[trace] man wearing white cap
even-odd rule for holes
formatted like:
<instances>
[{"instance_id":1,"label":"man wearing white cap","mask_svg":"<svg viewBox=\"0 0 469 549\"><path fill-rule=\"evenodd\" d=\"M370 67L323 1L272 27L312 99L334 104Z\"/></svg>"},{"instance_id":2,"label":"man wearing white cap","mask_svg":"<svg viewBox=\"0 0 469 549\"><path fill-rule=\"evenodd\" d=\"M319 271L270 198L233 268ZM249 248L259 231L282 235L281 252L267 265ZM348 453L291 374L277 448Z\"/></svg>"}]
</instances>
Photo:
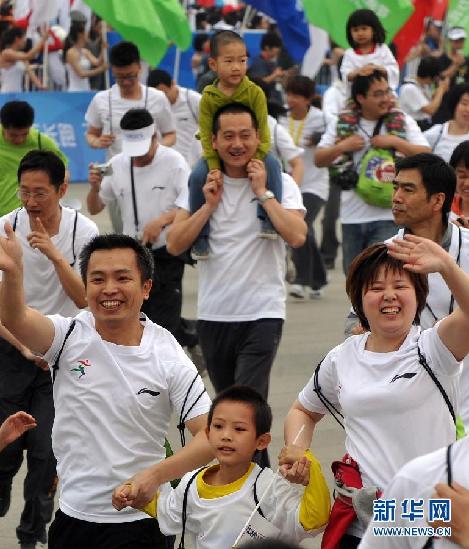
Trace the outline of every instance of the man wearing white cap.
<instances>
[{"instance_id":1,"label":"man wearing white cap","mask_svg":"<svg viewBox=\"0 0 469 549\"><path fill-rule=\"evenodd\" d=\"M90 190L87 198L88 210L93 215L103 210L107 204L118 201L123 216L123 233L134 237L145 245L151 248L155 263L155 274L150 297L144 304L143 310L151 320L167 329L175 335L180 327L182 298L181 284L184 268L184 263L181 258L169 255L166 250L166 233L175 216L177 208L185 204L187 194L189 169L183 157L175 150L158 143L155 125L153 118L147 109L130 109L123 117L120 124L122 135L122 152L113 157L109 165L109 174L103 177L91 167L89 174Z\"/></svg>"},{"instance_id":2,"label":"man wearing white cap","mask_svg":"<svg viewBox=\"0 0 469 549\"><path fill-rule=\"evenodd\" d=\"M467 35L466 30L462 27L451 27L447 34L449 45L448 51L439 58L443 76L449 76L451 81L450 83L451 87L459 83L466 83L469 79L469 59L463 55L465 43Z\"/></svg>"}]
</instances>

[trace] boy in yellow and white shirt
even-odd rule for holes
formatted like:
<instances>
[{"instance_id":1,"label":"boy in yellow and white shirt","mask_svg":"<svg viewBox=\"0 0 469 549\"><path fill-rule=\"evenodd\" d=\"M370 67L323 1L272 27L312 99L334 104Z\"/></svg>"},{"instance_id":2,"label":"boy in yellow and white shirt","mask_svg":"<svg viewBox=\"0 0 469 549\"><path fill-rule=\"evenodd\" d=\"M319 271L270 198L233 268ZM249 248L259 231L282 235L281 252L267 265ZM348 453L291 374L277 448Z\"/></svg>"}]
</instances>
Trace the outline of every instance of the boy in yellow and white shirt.
<instances>
[{"instance_id":1,"label":"boy in yellow and white shirt","mask_svg":"<svg viewBox=\"0 0 469 549\"><path fill-rule=\"evenodd\" d=\"M183 530L195 538L194 547L198 549L216 549L232 547L258 502L262 498L259 514L271 524L267 526L269 532L278 529L277 536L287 540L296 541L317 535L328 520L330 508L330 495L318 461L309 452L284 473L289 480L267 468L262 469L251 461L254 451L265 449L271 441L270 431L272 416L269 405L254 389L242 386L234 386L219 394L214 400L208 418L207 436L218 463L201 470L185 474L176 490L167 485L162 486L159 495L142 510L158 518L160 529L166 535L180 534Z\"/></svg>"}]
</instances>

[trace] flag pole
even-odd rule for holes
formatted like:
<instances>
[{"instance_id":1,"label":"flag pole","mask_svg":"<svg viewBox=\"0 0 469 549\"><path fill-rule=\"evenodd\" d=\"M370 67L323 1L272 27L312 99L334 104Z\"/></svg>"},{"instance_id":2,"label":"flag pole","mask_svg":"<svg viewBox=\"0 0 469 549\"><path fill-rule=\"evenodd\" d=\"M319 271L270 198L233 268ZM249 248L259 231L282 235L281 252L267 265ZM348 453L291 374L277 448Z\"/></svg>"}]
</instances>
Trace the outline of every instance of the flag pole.
<instances>
[{"instance_id":1,"label":"flag pole","mask_svg":"<svg viewBox=\"0 0 469 549\"><path fill-rule=\"evenodd\" d=\"M102 18L102 24L101 35L102 43L106 43L107 45L107 24ZM109 69L108 67L104 73L105 83L105 89L111 88L110 87L110 78ZM109 55L108 54L108 48L105 48L103 59L104 63L108 64Z\"/></svg>"},{"instance_id":2,"label":"flag pole","mask_svg":"<svg viewBox=\"0 0 469 549\"><path fill-rule=\"evenodd\" d=\"M42 68L43 66L42 83L45 89L48 87L48 65L49 61L48 56L48 49L49 29L49 25L48 22L45 26L46 39L44 44L43 55L43 59Z\"/></svg>"},{"instance_id":3,"label":"flag pole","mask_svg":"<svg viewBox=\"0 0 469 549\"><path fill-rule=\"evenodd\" d=\"M181 57L182 53L179 47L176 47L175 58L173 73L173 79L176 84L178 84L179 76L181 61ZM184 0L183 4L183 8L186 15L187 18L188 16L188 10L189 0Z\"/></svg>"},{"instance_id":4,"label":"flag pole","mask_svg":"<svg viewBox=\"0 0 469 549\"><path fill-rule=\"evenodd\" d=\"M246 7L240 31L242 37L244 33L247 27L247 26L255 12L254 8L250 5L248 4Z\"/></svg>"}]
</instances>

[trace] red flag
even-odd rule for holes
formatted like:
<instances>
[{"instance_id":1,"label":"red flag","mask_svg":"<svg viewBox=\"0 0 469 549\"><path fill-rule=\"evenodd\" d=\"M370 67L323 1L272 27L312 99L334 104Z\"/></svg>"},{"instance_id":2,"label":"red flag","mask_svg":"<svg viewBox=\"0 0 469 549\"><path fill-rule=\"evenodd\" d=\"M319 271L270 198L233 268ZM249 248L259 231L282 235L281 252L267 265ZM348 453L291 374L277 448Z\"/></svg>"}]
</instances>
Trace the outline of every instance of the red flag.
<instances>
[{"instance_id":1,"label":"red flag","mask_svg":"<svg viewBox=\"0 0 469 549\"><path fill-rule=\"evenodd\" d=\"M439 20L443 21L445 18L448 5L449 1L447 0L433 0L432 18L435 20Z\"/></svg>"},{"instance_id":2,"label":"red flag","mask_svg":"<svg viewBox=\"0 0 469 549\"><path fill-rule=\"evenodd\" d=\"M412 47L418 43L424 30L424 23L425 17L431 16L433 12L434 3L440 3L440 0L414 0L414 12L396 35L393 41L397 48L397 59L400 66L402 66L407 55Z\"/></svg>"}]
</instances>

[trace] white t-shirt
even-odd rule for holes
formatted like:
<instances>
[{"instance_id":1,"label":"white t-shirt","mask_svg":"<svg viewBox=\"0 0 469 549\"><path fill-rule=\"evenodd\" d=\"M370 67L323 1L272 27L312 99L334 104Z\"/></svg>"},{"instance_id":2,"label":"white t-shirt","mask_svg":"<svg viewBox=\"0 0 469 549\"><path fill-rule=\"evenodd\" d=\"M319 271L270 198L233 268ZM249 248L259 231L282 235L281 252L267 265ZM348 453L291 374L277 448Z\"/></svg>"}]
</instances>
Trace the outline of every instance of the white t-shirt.
<instances>
[{"instance_id":1,"label":"white t-shirt","mask_svg":"<svg viewBox=\"0 0 469 549\"><path fill-rule=\"evenodd\" d=\"M443 344L437 332L437 325L433 328L422 332L420 327L413 326L399 349L395 352L379 353L366 350L365 346L369 333L351 337L330 351L321 364L318 377L322 394L337 408L342 410L346 435L345 446L348 453L359 465L364 486L374 486L383 489L400 468L412 459L455 441L456 429L447 405L434 382L419 362L417 346L442 385L455 409L458 397L460 364ZM328 411L314 391L314 375L299 395L300 404L310 411L324 414Z\"/></svg>"},{"instance_id":2,"label":"white t-shirt","mask_svg":"<svg viewBox=\"0 0 469 549\"><path fill-rule=\"evenodd\" d=\"M447 448L443 447L432 453L416 458L402 467L385 490L382 499L396 499L396 509L395 522L371 522L360 545L360 549L374 549L378 547L382 549L422 549L428 538L420 536L410 537L382 537L378 538L373 535L373 527L410 527L424 528L428 526L427 519L428 501L434 494L435 485L439 483L448 484L447 465ZM453 444L451 451L451 469L454 481L469 490L469 438L467 436ZM425 514L423 519L418 518L413 522L401 517L401 502L406 499L423 499ZM445 538L433 539L434 549L455 549L460 546Z\"/></svg>"},{"instance_id":3,"label":"white t-shirt","mask_svg":"<svg viewBox=\"0 0 469 549\"><path fill-rule=\"evenodd\" d=\"M299 520L299 507L304 487L292 484L277 474L273 485L267 489L275 474L271 469L265 468L259 476L261 469L256 465L240 489L224 496L206 500L198 495L197 480L193 480L188 489L186 533L194 538L194 549L220 549L231 548L256 505L253 494L255 481L257 477L256 489L259 500L266 492L266 497L262 500L261 507L266 519L282 532L282 539L289 541L299 541L317 534L319 530L305 531ZM182 532L182 514L184 493L188 483L194 472L185 475L176 489L172 490L167 484L163 486L158 502L158 520L161 531L166 535L174 535Z\"/></svg>"},{"instance_id":4,"label":"white t-shirt","mask_svg":"<svg viewBox=\"0 0 469 549\"><path fill-rule=\"evenodd\" d=\"M329 87L328 87L324 93L322 101L322 110L327 124L331 123L336 123L338 115L345 107L346 99L346 86L341 80L337 80Z\"/></svg>"},{"instance_id":5,"label":"white t-shirt","mask_svg":"<svg viewBox=\"0 0 469 549\"><path fill-rule=\"evenodd\" d=\"M402 85L399 92L399 104L401 109L415 120L417 121L426 120L431 121L431 116L420 109L428 104L432 101L431 89L419 85L416 80L408 78Z\"/></svg>"},{"instance_id":6,"label":"white t-shirt","mask_svg":"<svg viewBox=\"0 0 469 549\"><path fill-rule=\"evenodd\" d=\"M438 155L448 163L456 146L465 141L469 140L469 133L461 135L450 135L448 132L449 122L442 124L436 124L423 133L432 148L432 152Z\"/></svg>"},{"instance_id":7,"label":"white t-shirt","mask_svg":"<svg viewBox=\"0 0 469 549\"><path fill-rule=\"evenodd\" d=\"M74 518L91 522L116 523L138 520L147 517L143 512L129 508L118 513L112 506L111 498L114 488L136 473L164 459L165 455L164 443L173 409L179 419L184 400L197 371L171 334L145 317L143 335L139 346L122 346L103 340L94 328L94 318L90 312L84 310L75 317L76 324L63 349L54 385L55 418L52 435L53 448L60 482L59 506L64 513ZM52 365L62 345L72 319L53 314L51 318L55 329L54 341L44 358ZM206 392L188 414L187 421L208 412L210 400ZM202 380L198 376L191 390L183 412L187 412L204 388Z\"/></svg>"},{"instance_id":8,"label":"white t-shirt","mask_svg":"<svg viewBox=\"0 0 469 549\"><path fill-rule=\"evenodd\" d=\"M398 64L389 47L385 44L376 45L374 51L364 55L356 53L351 47L346 49L342 60L341 69L342 80L347 83L347 96L350 96L351 86L351 82L349 82L347 77L349 73L362 67L368 64L373 64L381 66L385 68L387 72L389 85L395 93L399 84L399 69Z\"/></svg>"},{"instance_id":9,"label":"white t-shirt","mask_svg":"<svg viewBox=\"0 0 469 549\"><path fill-rule=\"evenodd\" d=\"M314 164L314 159L316 147L307 145L312 135L317 134L324 134L326 127L326 123L322 112L318 109L311 106L304 120L295 120L290 117L281 119L280 121L284 128L291 133L292 137L304 150L303 156L304 166L304 175L300 187L302 193L310 193L318 196L325 201L327 200L329 191L329 176L327 168L319 168Z\"/></svg>"},{"instance_id":10,"label":"white t-shirt","mask_svg":"<svg viewBox=\"0 0 469 549\"><path fill-rule=\"evenodd\" d=\"M198 292L198 319L225 322L249 321L265 318L285 318L285 243L280 237L276 240L259 239L260 222L256 214L257 200L248 178L231 178L225 175L221 202L210 218L209 259L198 262L199 283ZM298 186L288 174L282 173L283 185L282 206L286 209L305 211ZM190 211L188 200L183 209Z\"/></svg>"},{"instance_id":11,"label":"white t-shirt","mask_svg":"<svg viewBox=\"0 0 469 549\"><path fill-rule=\"evenodd\" d=\"M45 314L75 315L80 311L64 290L53 264L40 250L32 248L26 237L32 232L28 214L24 208L20 208L9 213L0 219L0 235L5 237L4 226L7 220L13 227L16 213L17 217L15 234L22 247L24 270L23 281L26 304ZM73 267L79 274L79 257L83 248L91 238L97 235L99 231L95 223L78 212L74 246L73 248L73 230L76 214L75 210L62 206L61 208L62 214L58 233L50 238L53 244L70 264L74 262ZM2 272L0 272L0 281L2 278Z\"/></svg>"},{"instance_id":12,"label":"white t-shirt","mask_svg":"<svg viewBox=\"0 0 469 549\"><path fill-rule=\"evenodd\" d=\"M393 220L391 209L369 205L363 201L355 191L342 191L341 196L341 204L340 219L343 224L354 223L364 223L382 220ZM353 153L353 160L358 172L361 166L361 160L368 150L370 145L370 140L377 122L360 118L357 134L363 137L365 141L365 148L359 151ZM428 146L428 143L415 121L409 116L405 114L405 121L406 131L405 140L416 145ZM321 139L318 148L325 147L330 147L336 144L336 124L332 123L328 125L326 132ZM384 123L381 128L380 135L387 134Z\"/></svg>"},{"instance_id":13,"label":"white t-shirt","mask_svg":"<svg viewBox=\"0 0 469 549\"><path fill-rule=\"evenodd\" d=\"M189 153L192 142L194 138L194 134L198 131L199 105L201 99L201 95L195 91L179 86L179 92L177 100L171 107L172 112L174 116L176 125L176 144L172 147L184 156L187 162L190 160Z\"/></svg>"},{"instance_id":14,"label":"white t-shirt","mask_svg":"<svg viewBox=\"0 0 469 549\"><path fill-rule=\"evenodd\" d=\"M304 151L304 149L296 145L289 133L275 118L268 114L268 123L271 139L271 147L270 151L280 162L287 172L288 174L289 169L288 165L291 160L302 155Z\"/></svg>"},{"instance_id":15,"label":"white t-shirt","mask_svg":"<svg viewBox=\"0 0 469 549\"><path fill-rule=\"evenodd\" d=\"M132 108L146 108L151 114L155 122L158 133L162 135L177 130L169 102L164 93L158 90L141 85L141 98L137 100L122 98L119 86L115 83L110 89L99 92L92 99L85 114L85 119L88 125L102 130L103 135L111 133L115 136L115 140L107 151L107 157L111 158L122 151L122 138L120 122L124 114Z\"/></svg>"},{"instance_id":16,"label":"white t-shirt","mask_svg":"<svg viewBox=\"0 0 469 549\"><path fill-rule=\"evenodd\" d=\"M177 151L159 144L155 156L149 165L142 167L134 167L134 174L135 190L138 218L138 231L136 230L132 195L130 168L130 158L121 153L111 159L112 175L105 176L102 181L99 196L104 203L108 204L117 199L120 205L123 219L123 232L131 236L141 238L144 227L147 223L174 208L183 206L187 202L189 169L185 160ZM161 232L159 238L153 245L154 250L166 245L167 226Z\"/></svg>"}]
</instances>

